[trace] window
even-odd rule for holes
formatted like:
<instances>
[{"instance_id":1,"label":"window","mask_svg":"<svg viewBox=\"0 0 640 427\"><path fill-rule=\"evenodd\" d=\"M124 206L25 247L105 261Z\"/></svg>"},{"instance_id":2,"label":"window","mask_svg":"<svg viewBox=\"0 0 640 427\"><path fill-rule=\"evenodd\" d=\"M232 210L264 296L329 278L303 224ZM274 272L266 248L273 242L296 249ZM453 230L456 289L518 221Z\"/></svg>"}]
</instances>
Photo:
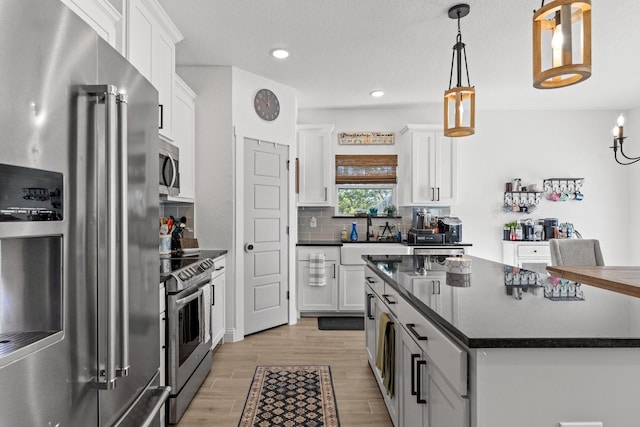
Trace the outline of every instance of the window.
<instances>
[{"instance_id":1,"label":"window","mask_svg":"<svg viewBox=\"0 0 640 427\"><path fill-rule=\"evenodd\" d=\"M384 207L395 204L397 155L336 155L336 186L337 198L336 215L353 215L359 212L369 212L374 208L382 216L384 212Z\"/></svg>"}]
</instances>

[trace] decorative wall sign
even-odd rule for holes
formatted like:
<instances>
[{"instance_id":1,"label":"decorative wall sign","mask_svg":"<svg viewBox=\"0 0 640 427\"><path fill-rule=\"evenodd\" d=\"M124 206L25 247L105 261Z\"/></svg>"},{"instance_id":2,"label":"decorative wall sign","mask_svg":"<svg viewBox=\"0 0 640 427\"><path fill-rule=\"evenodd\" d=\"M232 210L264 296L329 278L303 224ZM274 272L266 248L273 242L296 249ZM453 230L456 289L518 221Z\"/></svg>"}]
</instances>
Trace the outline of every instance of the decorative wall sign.
<instances>
[{"instance_id":1,"label":"decorative wall sign","mask_svg":"<svg viewBox=\"0 0 640 427\"><path fill-rule=\"evenodd\" d=\"M338 135L338 141L340 145L394 145L394 132L340 132Z\"/></svg>"}]
</instances>

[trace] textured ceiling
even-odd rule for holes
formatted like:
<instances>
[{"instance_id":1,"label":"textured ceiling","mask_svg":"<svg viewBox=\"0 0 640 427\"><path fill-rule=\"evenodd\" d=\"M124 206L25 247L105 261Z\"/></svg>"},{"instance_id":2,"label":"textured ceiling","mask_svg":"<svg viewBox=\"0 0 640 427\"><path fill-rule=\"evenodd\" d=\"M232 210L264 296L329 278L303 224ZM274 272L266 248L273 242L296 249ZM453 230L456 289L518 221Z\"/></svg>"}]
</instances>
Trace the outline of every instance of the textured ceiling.
<instances>
[{"instance_id":1,"label":"textured ceiling","mask_svg":"<svg viewBox=\"0 0 640 427\"><path fill-rule=\"evenodd\" d=\"M177 46L177 65L231 65L296 88L299 108L353 108L441 103L444 90L448 89L452 49L457 31L456 21L447 17L447 10L457 2L441 0L159 0L185 37ZM584 82L570 87L541 91L532 87L532 11L540 7L540 0L468 0L471 10L469 15L461 20L462 34L466 47L471 85L476 86L476 107L484 109L626 109L640 107L640 0L592 0L593 56L592 77ZM268 55L273 47L285 47L293 52L289 59L279 62ZM372 89L383 89L387 94L377 100L368 95Z\"/></svg>"}]
</instances>

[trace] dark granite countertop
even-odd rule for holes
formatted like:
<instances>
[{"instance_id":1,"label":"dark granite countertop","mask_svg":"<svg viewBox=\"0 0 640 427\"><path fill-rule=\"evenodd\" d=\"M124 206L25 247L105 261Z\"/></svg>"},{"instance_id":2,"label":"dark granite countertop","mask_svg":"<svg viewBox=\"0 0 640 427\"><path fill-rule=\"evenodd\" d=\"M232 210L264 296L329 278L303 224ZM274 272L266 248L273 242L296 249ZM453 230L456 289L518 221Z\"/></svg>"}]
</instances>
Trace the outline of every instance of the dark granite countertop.
<instances>
[{"instance_id":1,"label":"dark granite countertop","mask_svg":"<svg viewBox=\"0 0 640 427\"><path fill-rule=\"evenodd\" d=\"M399 292L408 302L447 334L468 348L617 347L640 347L640 299L586 285L578 286L578 297L571 297L571 292L564 294L556 291L569 289L570 282L561 280L548 275L529 272L537 278L530 281L536 285L513 285L512 278L516 274L521 275L522 269L471 256L464 256L472 260L470 287L456 287L447 284L447 275L444 265L444 257L430 256L425 261L426 275L416 273L418 259L413 255L388 256L363 256L368 266L374 269L377 275ZM432 280L439 281L440 293L433 295L431 285Z\"/></svg>"},{"instance_id":2,"label":"dark granite countertop","mask_svg":"<svg viewBox=\"0 0 640 427\"><path fill-rule=\"evenodd\" d=\"M417 247L464 247L469 247L473 244L462 242L457 243L437 244L432 245L424 244L413 244L409 245L406 241L400 242L395 241L391 240L387 241L371 241L361 240L354 242L349 241L347 242L327 240L298 240L297 246L340 246L353 244L374 243L396 243L401 244L406 246Z\"/></svg>"},{"instance_id":3,"label":"dark granite countertop","mask_svg":"<svg viewBox=\"0 0 640 427\"><path fill-rule=\"evenodd\" d=\"M297 245L298 246L342 246L343 242L339 241L323 240L298 240Z\"/></svg>"},{"instance_id":4,"label":"dark granite countertop","mask_svg":"<svg viewBox=\"0 0 640 427\"><path fill-rule=\"evenodd\" d=\"M170 257L160 257L160 282L164 281L169 277L172 272L185 267L195 262L200 261L206 258L216 259L217 258L228 253L228 250L202 249L200 251L196 252L178 254L171 254Z\"/></svg>"}]
</instances>

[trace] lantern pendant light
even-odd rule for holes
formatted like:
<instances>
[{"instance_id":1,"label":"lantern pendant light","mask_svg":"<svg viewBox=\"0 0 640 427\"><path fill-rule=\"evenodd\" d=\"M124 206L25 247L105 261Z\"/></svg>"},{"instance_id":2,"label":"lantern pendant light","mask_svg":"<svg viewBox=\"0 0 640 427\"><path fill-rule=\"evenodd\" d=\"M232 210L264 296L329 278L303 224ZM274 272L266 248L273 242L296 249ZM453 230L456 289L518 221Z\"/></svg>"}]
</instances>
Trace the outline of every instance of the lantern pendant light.
<instances>
[{"instance_id":1,"label":"lantern pendant light","mask_svg":"<svg viewBox=\"0 0 640 427\"><path fill-rule=\"evenodd\" d=\"M468 63L467 65L465 45L462 41L460 29L460 19L469 14L470 8L469 4L459 4L450 8L447 15L452 19L457 19L458 23L458 31L456 39L456 43L453 47L449 88L444 95L444 135L450 137L455 137L468 136L475 133L475 88L470 85L469 80ZM462 60L464 57L465 67L467 78L467 86L462 86L461 78L462 70ZM457 83L456 87L451 87L454 65L454 61L456 64L457 78Z\"/></svg>"},{"instance_id":2,"label":"lantern pendant light","mask_svg":"<svg viewBox=\"0 0 640 427\"><path fill-rule=\"evenodd\" d=\"M546 5L543 0L541 8L533 14L533 87L541 89L557 88L572 85L585 80L591 76L591 0L556 0Z\"/></svg>"}]
</instances>

